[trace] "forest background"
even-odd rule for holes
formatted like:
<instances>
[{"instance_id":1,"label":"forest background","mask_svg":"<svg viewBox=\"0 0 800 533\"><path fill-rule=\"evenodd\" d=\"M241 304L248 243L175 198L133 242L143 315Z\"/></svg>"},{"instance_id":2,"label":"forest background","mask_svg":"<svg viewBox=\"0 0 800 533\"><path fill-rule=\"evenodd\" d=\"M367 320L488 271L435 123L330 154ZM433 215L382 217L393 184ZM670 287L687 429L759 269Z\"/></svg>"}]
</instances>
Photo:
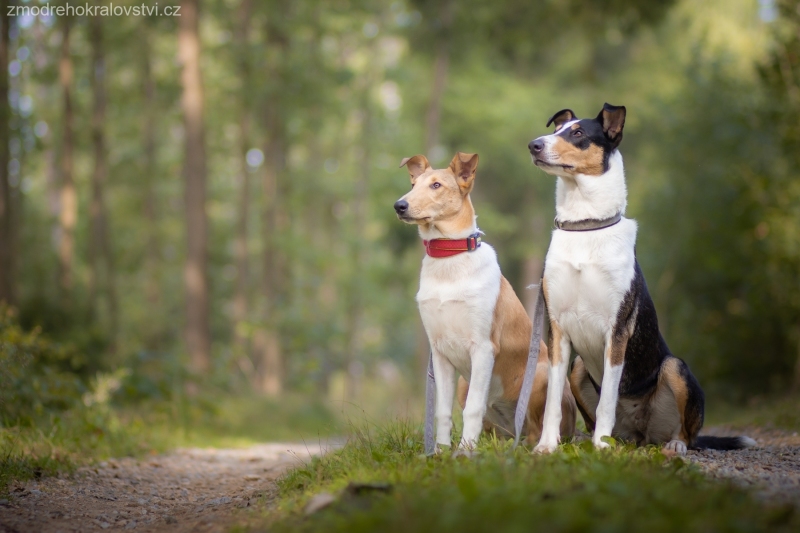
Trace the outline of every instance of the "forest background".
<instances>
[{"instance_id":1,"label":"forest background","mask_svg":"<svg viewBox=\"0 0 800 533\"><path fill-rule=\"evenodd\" d=\"M410 186L401 158L424 153L435 166L446 166L455 151L478 152L481 160L473 199L486 240L497 249L503 271L524 302L531 298L524 288L539 279L554 217L554 180L532 166L526 147L555 111L569 106L581 117L594 117L605 102L628 107L624 155L629 192L627 215L639 221L637 253L659 313L661 329L675 354L688 361L710 398L722 406L800 389L800 2L784 0L634 1L545 0L331 1L186 0L154 4L114 1L115 7L157 6L149 16L48 16L36 1L2 2L0 58L0 418L9 443L30 427L52 440L76 417L98 443L125 430L152 428L155 413L165 425L201 426L234 419L268 434L283 423L288 433L336 431L335 412L354 408L379 419L393 412L419 417L427 346L414 301L423 248L414 229L397 221L391 206ZM181 16L165 16L166 9L179 6Z\"/></svg>"}]
</instances>

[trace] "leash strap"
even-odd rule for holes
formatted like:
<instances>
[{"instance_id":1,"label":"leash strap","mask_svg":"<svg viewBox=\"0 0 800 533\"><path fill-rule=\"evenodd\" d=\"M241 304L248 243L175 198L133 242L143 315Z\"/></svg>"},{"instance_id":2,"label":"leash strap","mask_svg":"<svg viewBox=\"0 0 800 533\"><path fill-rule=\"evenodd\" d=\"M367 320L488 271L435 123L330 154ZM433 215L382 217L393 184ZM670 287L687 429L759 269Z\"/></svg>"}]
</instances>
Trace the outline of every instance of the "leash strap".
<instances>
[{"instance_id":1,"label":"leash strap","mask_svg":"<svg viewBox=\"0 0 800 533\"><path fill-rule=\"evenodd\" d=\"M544 322L545 309L542 282L540 281L537 288L537 293L533 321L533 325L528 357L522 385L515 413L515 434L514 449L518 446L525 421L530 397L534 380L540 349L540 342L542 338Z\"/></svg>"},{"instance_id":2,"label":"leash strap","mask_svg":"<svg viewBox=\"0 0 800 533\"><path fill-rule=\"evenodd\" d=\"M424 449L425 455L433 455L435 451L434 428L434 411L436 394L435 387L435 379L433 371L432 354L431 350L429 357L426 380L426 400L425 411L424 434Z\"/></svg>"}]
</instances>

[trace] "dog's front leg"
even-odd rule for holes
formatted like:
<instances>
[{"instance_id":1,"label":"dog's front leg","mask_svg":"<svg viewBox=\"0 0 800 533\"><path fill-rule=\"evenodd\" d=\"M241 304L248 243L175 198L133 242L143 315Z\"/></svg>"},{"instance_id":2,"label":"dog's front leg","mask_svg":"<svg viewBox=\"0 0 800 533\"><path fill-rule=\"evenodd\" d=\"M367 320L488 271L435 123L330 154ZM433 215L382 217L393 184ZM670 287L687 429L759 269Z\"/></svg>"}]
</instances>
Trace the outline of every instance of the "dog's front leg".
<instances>
[{"instance_id":1,"label":"dog's front leg","mask_svg":"<svg viewBox=\"0 0 800 533\"><path fill-rule=\"evenodd\" d=\"M444 356L433 350L433 367L436 386L436 419L437 423L436 436L437 447L442 445L447 446L451 445L452 416L455 388L455 369L451 362Z\"/></svg>"},{"instance_id":2,"label":"dog's front leg","mask_svg":"<svg viewBox=\"0 0 800 533\"><path fill-rule=\"evenodd\" d=\"M476 445L483 428L483 420L486 412L495 356L492 344L489 342L475 347L471 356L471 373L467 397L463 414L463 433L459 448L472 450Z\"/></svg>"},{"instance_id":3,"label":"dog's front leg","mask_svg":"<svg viewBox=\"0 0 800 533\"><path fill-rule=\"evenodd\" d=\"M555 322L551 321L549 350L550 354L549 366L548 383L542 434L539 442L534 449L534 453L551 453L556 449L560 440L560 427L562 416L561 407L563 392L571 351L571 343L569 337Z\"/></svg>"},{"instance_id":4,"label":"dog's front leg","mask_svg":"<svg viewBox=\"0 0 800 533\"><path fill-rule=\"evenodd\" d=\"M624 356L629 336L623 332L612 332L607 336L604 357L604 370L599 401L596 412L596 422L594 434L592 440L595 448L606 448L610 445L602 440L603 437L611 436L615 424L616 410L619 394L619 388L624 364Z\"/></svg>"}]
</instances>

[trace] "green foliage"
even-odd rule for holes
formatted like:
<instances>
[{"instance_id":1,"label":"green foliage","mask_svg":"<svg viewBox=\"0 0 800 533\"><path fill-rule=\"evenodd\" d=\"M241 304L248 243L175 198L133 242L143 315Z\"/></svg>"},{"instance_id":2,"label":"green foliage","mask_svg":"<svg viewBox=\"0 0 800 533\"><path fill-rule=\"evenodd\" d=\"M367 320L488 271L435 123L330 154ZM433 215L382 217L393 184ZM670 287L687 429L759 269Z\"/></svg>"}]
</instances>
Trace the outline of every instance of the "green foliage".
<instances>
[{"instance_id":1,"label":"green foliage","mask_svg":"<svg viewBox=\"0 0 800 533\"><path fill-rule=\"evenodd\" d=\"M264 441L314 439L341 431L336 418L320 403L299 395L289 395L279 401L241 394L235 396L210 382L203 383L203 394L187 394L185 377L163 383L154 381L152 368L122 367L113 372L99 373L84 382L70 368L71 361L78 359L71 348L53 343L37 329L25 332L10 309L4 307L0 313L0 453L0 495L5 494L12 482L69 471L76 466L110 457L135 456L164 451L177 446L240 446Z\"/></svg>"},{"instance_id":2,"label":"green foliage","mask_svg":"<svg viewBox=\"0 0 800 533\"><path fill-rule=\"evenodd\" d=\"M39 327L27 332L20 326L11 307L0 306L0 421L2 425L31 424L34 418L41 416L47 411L63 411L78 404L86 388L76 374L83 362L79 354L64 346L56 344L42 336Z\"/></svg>"},{"instance_id":3,"label":"green foliage","mask_svg":"<svg viewBox=\"0 0 800 533\"><path fill-rule=\"evenodd\" d=\"M480 445L477 456L470 459L452 457L450 451L431 459L421 456L421 437L408 423L401 422L377 428L358 430L345 447L285 474L279 481L282 498L278 507L281 519L270 524L270 531L484 531L490 528L505 531L530 531L532 526L545 531L580 531L600 529L604 531L790 531L798 525L798 517L786 508L765 506L733 486L707 482L692 465L680 459L668 459L655 447L639 448L617 445L612 450L597 452L589 442L562 445L557 453L549 456L533 456L525 448L511 449L509 442L486 439ZM299 511L314 493L340 491L350 483L385 482L394 488L389 495L342 496L338 502L306 518Z\"/></svg>"}]
</instances>

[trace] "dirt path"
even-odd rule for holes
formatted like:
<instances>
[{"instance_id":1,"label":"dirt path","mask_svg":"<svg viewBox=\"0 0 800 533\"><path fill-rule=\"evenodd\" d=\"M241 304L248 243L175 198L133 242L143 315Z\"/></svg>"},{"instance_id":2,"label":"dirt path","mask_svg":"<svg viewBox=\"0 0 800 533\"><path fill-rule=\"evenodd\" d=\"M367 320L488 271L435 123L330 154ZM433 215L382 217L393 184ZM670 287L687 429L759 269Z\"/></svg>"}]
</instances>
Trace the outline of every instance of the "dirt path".
<instances>
[{"instance_id":1,"label":"dirt path","mask_svg":"<svg viewBox=\"0 0 800 533\"><path fill-rule=\"evenodd\" d=\"M0 533L111 531L120 530L186 532L220 532L245 517L234 518L237 509L249 507L255 498L276 494L274 480L286 469L332 446L285 444L265 444L243 449L183 449L147 460L124 459L105 462L94 467L81 469L76 476L68 479L50 478L21 484L14 488L10 500L0 500ZM753 449L733 452L689 452L687 459L695 463L712 478L732 479L735 483L752 488L758 497L774 502L788 502L800 507L800 437L797 433L751 428L746 431L715 428L704 432L718 435L746 434L756 439L759 446Z\"/></svg>"},{"instance_id":2,"label":"dirt path","mask_svg":"<svg viewBox=\"0 0 800 533\"><path fill-rule=\"evenodd\" d=\"M729 479L738 485L753 489L757 497L772 503L791 503L800 511L800 437L797 432L790 432L760 428L732 429L725 427L715 427L701 433L721 436L730 435L746 435L756 439L758 446L750 449L731 452L711 451L690 451L686 457L697 464L709 477L720 479Z\"/></svg>"},{"instance_id":3,"label":"dirt path","mask_svg":"<svg viewBox=\"0 0 800 533\"><path fill-rule=\"evenodd\" d=\"M83 468L71 479L51 478L24 483L12 488L11 499L0 501L0 532L39 533L134 530L138 531L201 532L225 532L238 508L247 508L259 496L273 494L276 489L274 481L285 469L324 451L329 445L271 443L240 449L182 449L146 460L125 459L106 461L92 468Z\"/></svg>"}]
</instances>

